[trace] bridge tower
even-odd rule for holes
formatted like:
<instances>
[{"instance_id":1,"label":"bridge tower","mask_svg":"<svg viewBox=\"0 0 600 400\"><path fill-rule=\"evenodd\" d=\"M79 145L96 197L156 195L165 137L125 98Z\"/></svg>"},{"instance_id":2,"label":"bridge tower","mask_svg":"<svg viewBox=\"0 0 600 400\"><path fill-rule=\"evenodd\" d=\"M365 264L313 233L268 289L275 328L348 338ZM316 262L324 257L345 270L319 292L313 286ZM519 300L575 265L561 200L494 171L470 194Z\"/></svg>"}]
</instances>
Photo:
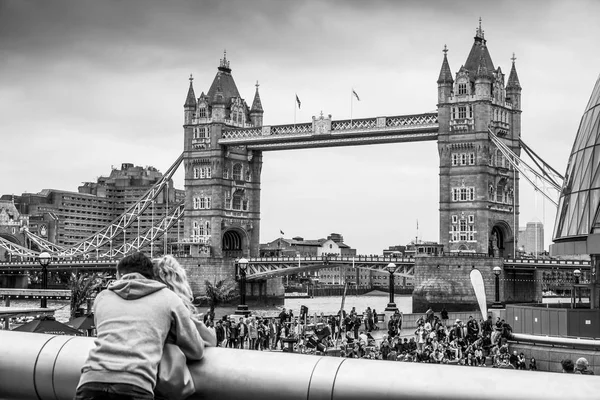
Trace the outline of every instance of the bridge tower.
<instances>
[{"instance_id":1,"label":"bridge tower","mask_svg":"<svg viewBox=\"0 0 600 400\"><path fill-rule=\"evenodd\" d=\"M512 68L505 86L505 76L500 67L495 68L490 55L480 20L471 50L465 63L453 77L449 66L446 46L438 82L438 110L439 132L438 146L440 165L440 239L446 251L486 253L501 257L512 257L517 241L519 217L519 175L489 139L488 130L492 130L515 154L520 154L521 116L521 88L516 71L514 54L512 60Z\"/></svg>"},{"instance_id":2,"label":"bridge tower","mask_svg":"<svg viewBox=\"0 0 600 400\"><path fill-rule=\"evenodd\" d=\"M209 257L213 259L231 259L246 256L258 256L260 216L260 181L262 162L262 152L248 150L243 146L221 146L216 142L221 138L222 130L227 127L239 128L261 126L263 111L257 83L253 104L250 108L240 95L232 75L230 65L225 53L220 62L217 73L207 93L203 93L196 99L191 75L189 88L184 107L184 144L185 200L184 235L183 245L190 246L190 254L194 257Z\"/></svg>"}]
</instances>

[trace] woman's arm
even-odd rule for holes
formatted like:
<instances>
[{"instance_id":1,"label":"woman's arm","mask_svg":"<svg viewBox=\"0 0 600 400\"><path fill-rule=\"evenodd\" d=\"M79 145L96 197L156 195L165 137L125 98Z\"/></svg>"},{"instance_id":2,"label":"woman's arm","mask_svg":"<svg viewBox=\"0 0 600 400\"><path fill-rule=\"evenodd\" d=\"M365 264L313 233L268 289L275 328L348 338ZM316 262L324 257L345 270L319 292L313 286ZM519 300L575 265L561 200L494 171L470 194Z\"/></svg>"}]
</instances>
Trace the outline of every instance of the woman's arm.
<instances>
[{"instance_id":1,"label":"woman's arm","mask_svg":"<svg viewBox=\"0 0 600 400\"><path fill-rule=\"evenodd\" d=\"M208 328L204 323L204 322L197 318L197 316L193 316L191 318L195 325L201 337L204 341L206 346L216 347L217 344L216 333Z\"/></svg>"}]
</instances>

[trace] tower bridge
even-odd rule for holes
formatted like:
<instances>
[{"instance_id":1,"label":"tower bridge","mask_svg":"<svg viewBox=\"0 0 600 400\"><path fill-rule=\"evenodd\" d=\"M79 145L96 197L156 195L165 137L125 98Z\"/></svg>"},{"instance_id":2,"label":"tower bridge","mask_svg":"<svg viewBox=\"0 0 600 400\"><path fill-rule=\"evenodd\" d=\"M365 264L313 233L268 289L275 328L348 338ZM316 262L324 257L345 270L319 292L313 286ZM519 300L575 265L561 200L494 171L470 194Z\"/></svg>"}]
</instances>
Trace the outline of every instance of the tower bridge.
<instances>
[{"instance_id":1,"label":"tower bridge","mask_svg":"<svg viewBox=\"0 0 600 400\"><path fill-rule=\"evenodd\" d=\"M521 146L521 90L514 55L508 78L499 66L494 66L483 30L479 25L467 59L453 75L445 45L437 85L437 96L431 98L438 111L415 114L338 120L322 113L310 122L268 126L263 124L264 111L257 82L252 105L248 105L238 90L226 53L221 60L209 90L196 96L191 75L183 109L183 129L184 151L158 184L118 219L89 239L64 249L54 248L40 240L35 243L62 257L98 256L101 246L109 260L104 262L53 263L56 269L71 268L87 269L102 268L127 253L142 249L142 245L166 234L174 222L183 220L183 235L168 235L182 256L181 261L187 269L197 293L203 290L202 284L207 278L222 279L235 277L235 260L244 257L250 260L247 278L267 285L267 293L282 294L281 282L271 278L294 272L351 264L349 259L326 257L318 259L289 259L259 259L262 153L266 151L422 141L436 141L439 155L439 239L446 255L483 255L483 261L497 260L487 266L499 264L513 269L530 270L552 266L570 269L571 264L521 263L516 260L500 261L515 255L519 222L519 171L515 167L518 163L507 158L520 156ZM185 199L162 224L161 229L151 229L144 235L132 233L134 224L165 186L181 162L185 176ZM353 261L361 268L381 270L391 261L383 258L363 259ZM398 275L413 277L415 261L395 260ZM0 265L0 269L34 269L32 265L16 263L12 266ZM26 256L27 250L9 243L3 244ZM461 264L453 259L447 265ZM121 238L124 244L113 242Z\"/></svg>"}]
</instances>

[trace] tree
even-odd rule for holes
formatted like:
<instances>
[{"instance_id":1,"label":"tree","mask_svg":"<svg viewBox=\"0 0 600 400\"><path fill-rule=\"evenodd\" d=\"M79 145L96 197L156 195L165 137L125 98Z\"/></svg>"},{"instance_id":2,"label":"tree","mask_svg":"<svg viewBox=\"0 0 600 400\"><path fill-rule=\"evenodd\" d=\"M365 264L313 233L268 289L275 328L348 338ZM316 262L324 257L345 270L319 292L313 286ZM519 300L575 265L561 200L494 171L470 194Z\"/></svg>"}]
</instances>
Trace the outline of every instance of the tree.
<instances>
[{"instance_id":1,"label":"tree","mask_svg":"<svg viewBox=\"0 0 600 400\"><path fill-rule=\"evenodd\" d=\"M216 306L231 300L239 296L237 292L237 284L232 280L226 279L224 280L220 280L216 283L212 283L208 280L205 280L205 295L196 297L194 302L207 302L210 308L210 312L213 313Z\"/></svg>"},{"instance_id":2,"label":"tree","mask_svg":"<svg viewBox=\"0 0 600 400\"><path fill-rule=\"evenodd\" d=\"M103 280L103 276L97 273L71 273L69 281L69 288L71 292L70 311L71 319L75 318L77 312L86 302L92 295L102 284Z\"/></svg>"}]
</instances>

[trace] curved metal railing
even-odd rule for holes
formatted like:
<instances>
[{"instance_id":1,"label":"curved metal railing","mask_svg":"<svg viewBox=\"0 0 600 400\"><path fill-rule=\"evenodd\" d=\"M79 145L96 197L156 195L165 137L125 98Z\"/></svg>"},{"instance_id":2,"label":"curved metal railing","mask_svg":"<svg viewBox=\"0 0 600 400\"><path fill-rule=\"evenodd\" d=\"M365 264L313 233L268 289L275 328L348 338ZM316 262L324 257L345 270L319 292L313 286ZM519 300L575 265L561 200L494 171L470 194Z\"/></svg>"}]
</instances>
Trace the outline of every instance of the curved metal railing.
<instances>
[{"instance_id":1,"label":"curved metal railing","mask_svg":"<svg viewBox=\"0 0 600 400\"><path fill-rule=\"evenodd\" d=\"M189 399L284 399L288 400L337 399L487 399L495 400L518 399L544 400L580 398L596 398L600 390L600 379L577 375L540 372L534 374L522 371L481 368L465 368L428 364L392 362L218 348L208 348L202 361L189 364L197 392ZM0 399L72 400L78 383L81 367L93 345L93 338L48 335L0 330Z\"/></svg>"}]
</instances>

